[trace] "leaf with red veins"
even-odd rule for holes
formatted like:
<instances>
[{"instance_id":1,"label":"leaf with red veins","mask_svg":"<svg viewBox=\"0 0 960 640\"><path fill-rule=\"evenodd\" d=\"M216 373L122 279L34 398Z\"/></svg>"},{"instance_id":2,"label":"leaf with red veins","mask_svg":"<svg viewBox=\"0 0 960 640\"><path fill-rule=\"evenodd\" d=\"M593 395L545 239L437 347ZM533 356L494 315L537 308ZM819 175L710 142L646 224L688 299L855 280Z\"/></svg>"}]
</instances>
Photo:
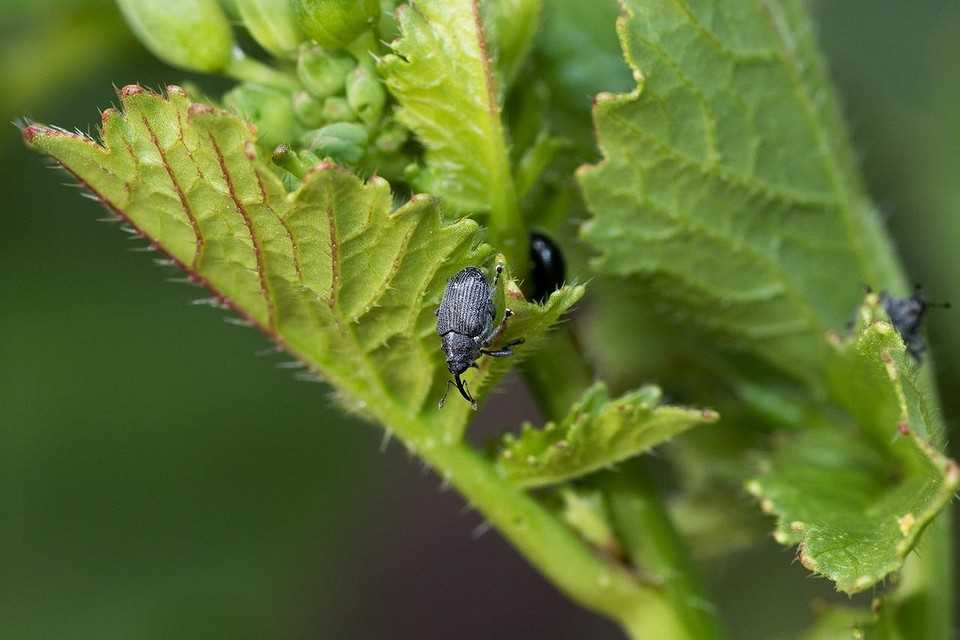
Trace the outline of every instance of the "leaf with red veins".
<instances>
[{"instance_id":1,"label":"leaf with red veins","mask_svg":"<svg viewBox=\"0 0 960 640\"><path fill-rule=\"evenodd\" d=\"M396 429L438 421L453 438L460 436L470 410L466 403L450 403L441 411L436 406L448 378L435 329L435 311L448 278L465 266L489 264L493 249L479 242L477 224L469 219L443 222L434 197L417 195L395 210L389 184L377 176L366 182L330 162L314 166L295 193L289 195L268 162L258 157L253 127L225 111L191 102L182 89L170 86L165 97L133 85L120 91L121 110L103 111L102 143L52 127L31 124L22 131L28 145L54 158L88 190L229 307L252 323L336 387L349 406ZM538 340L582 294L582 287L559 290L544 306L511 300L514 315L505 340L524 334L528 340L520 355L535 347ZM470 376L471 387L480 394L489 389L506 368L485 363Z\"/></svg>"}]
</instances>

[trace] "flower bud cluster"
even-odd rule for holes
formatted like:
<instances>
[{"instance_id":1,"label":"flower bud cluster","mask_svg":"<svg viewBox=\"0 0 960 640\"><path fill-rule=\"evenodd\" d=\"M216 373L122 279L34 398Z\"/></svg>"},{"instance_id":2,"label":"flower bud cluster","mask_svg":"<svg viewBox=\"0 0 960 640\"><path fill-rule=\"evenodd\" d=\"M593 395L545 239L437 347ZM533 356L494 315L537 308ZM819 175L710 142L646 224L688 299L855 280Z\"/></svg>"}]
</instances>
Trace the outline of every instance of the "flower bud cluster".
<instances>
[{"instance_id":1,"label":"flower bud cluster","mask_svg":"<svg viewBox=\"0 0 960 640\"><path fill-rule=\"evenodd\" d=\"M255 125L258 145L270 152L284 144L282 171L297 175L289 158L294 156L301 162L329 159L369 174L373 172L402 182L407 166L414 162L408 131L393 119L390 99L374 63L385 18L381 8L392 9L393 0L117 0L132 29L153 53L171 65L194 72L218 74L240 81L222 96L222 105ZM232 25L241 25L263 51L253 58L241 50Z\"/></svg>"}]
</instances>

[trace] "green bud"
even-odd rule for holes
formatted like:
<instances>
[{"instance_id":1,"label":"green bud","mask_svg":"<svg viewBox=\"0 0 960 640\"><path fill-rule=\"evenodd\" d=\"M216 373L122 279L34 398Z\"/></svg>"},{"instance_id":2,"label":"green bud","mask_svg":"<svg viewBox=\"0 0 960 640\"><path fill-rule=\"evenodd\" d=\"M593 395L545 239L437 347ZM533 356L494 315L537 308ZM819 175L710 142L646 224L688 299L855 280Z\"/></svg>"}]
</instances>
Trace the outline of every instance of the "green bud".
<instances>
[{"instance_id":1,"label":"green bud","mask_svg":"<svg viewBox=\"0 0 960 640\"><path fill-rule=\"evenodd\" d=\"M329 49L343 49L364 32L375 24L380 16L380 0L291 0L303 31L322 46Z\"/></svg>"},{"instance_id":2,"label":"green bud","mask_svg":"<svg viewBox=\"0 0 960 640\"><path fill-rule=\"evenodd\" d=\"M343 93L348 75L356 66L356 61L350 56L345 54L326 51L320 47L312 46L304 46L300 51L297 67L298 76L304 87L314 96L321 99L326 97Z\"/></svg>"},{"instance_id":3,"label":"green bud","mask_svg":"<svg viewBox=\"0 0 960 640\"><path fill-rule=\"evenodd\" d=\"M156 56L171 65L196 72L216 72L225 68L230 61L234 44L233 34L227 17L217 0L116 0L129 25L146 47Z\"/></svg>"},{"instance_id":4,"label":"green bud","mask_svg":"<svg viewBox=\"0 0 960 640\"><path fill-rule=\"evenodd\" d=\"M369 125L375 125L381 117L386 100L386 93L375 72L367 65L360 65L347 77L346 89L347 101L353 111L359 116L360 120Z\"/></svg>"},{"instance_id":5,"label":"green bud","mask_svg":"<svg viewBox=\"0 0 960 640\"><path fill-rule=\"evenodd\" d=\"M234 0L244 24L256 41L265 49L276 56L287 58L296 58L298 46L304 39L289 0Z\"/></svg>"},{"instance_id":6,"label":"green bud","mask_svg":"<svg viewBox=\"0 0 960 640\"><path fill-rule=\"evenodd\" d=\"M319 156L330 157L339 162L353 164L357 163L363 157L368 139L367 129L360 124L343 122L328 125L322 128L306 133L300 141Z\"/></svg>"},{"instance_id":7,"label":"green bud","mask_svg":"<svg viewBox=\"0 0 960 640\"><path fill-rule=\"evenodd\" d=\"M301 161L309 167L312 167L316 165L321 163L321 158L317 155L311 151L305 149L301 149L298 154Z\"/></svg>"},{"instance_id":8,"label":"green bud","mask_svg":"<svg viewBox=\"0 0 960 640\"><path fill-rule=\"evenodd\" d=\"M344 122L356 120L355 114L351 109L346 99L338 96L332 96L324 100L323 109L324 118L330 122Z\"/></svg>"},{"instance_id":9,"label":"green bud","mask_svg":"<svg viewBox=\"0 0 960 640\"><path fill-rule=\"evenodd\" d=\"M309 129L317 128L321 126L328 120L325 115L324 110L324 102L315 98L305 91L299 91L293 96L292 101L293 110L299 122L305 127Z\"/></svg>"},{"instance_id":10,"label":"green bud","mask_svg":"<svg viewBox=\"0 0 960 640\"><path fill-rule=\"evenodd\" d=\"M398 124L392 123L384 128L375 140L375 145L377 149L385 153L397 153L409 139L409 131L405 128Z\"/></svg>"},{"instance_id":11,"label":"green bud","mask_svg":"<svg viewBox=\"0 0 960 640\"><path fill-rule=\"evenodd\" d=\"M278 89L247 83L235 87L224 96L223 101L226 107L257 127L258 142L262 145L271 148L294 139L297 131L297 126L293 111L289 94Z\"/></svg>"},{"instance_id":12,"label":"green bud","mask_svg":"<svg viewBox=\"0 0 960 640\"><path fill-rule=\"evenodd\" d=\"M277 166L281 167L299 179L302 179L306 174L309 168L302 161L299 156L286 145L283 144L276 147L272 154L272 160Z\"/></svg>"}]
</instances>

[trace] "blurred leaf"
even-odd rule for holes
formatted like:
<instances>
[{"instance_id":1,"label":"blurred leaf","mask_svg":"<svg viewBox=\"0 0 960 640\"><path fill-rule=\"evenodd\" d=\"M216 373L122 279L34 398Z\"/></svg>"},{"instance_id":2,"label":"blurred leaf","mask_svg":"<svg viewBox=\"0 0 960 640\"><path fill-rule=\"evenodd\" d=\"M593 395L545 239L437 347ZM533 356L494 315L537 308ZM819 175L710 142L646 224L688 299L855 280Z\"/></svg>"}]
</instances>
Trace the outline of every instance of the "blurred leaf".
<instances>
[{"instance_id":1,"label":"blurred leaf","mask_svg":"<svg viewBox=\"0 0 960 640\"><path fill-rule=\"evenodd\" d=\"M799 557L804 566L833 580L839 589L852 594L872 587L892 572L898 570L928 524L951 500L960 483L960 468L934 448L928 437L943 430L935 411L917 388L917 369L875 295L869 295L859 314L855 334L847 340L834 340L836 356L831 367L834 389L847 405L861 430L859 436L841 428L811 430L789 440L772 458L769 471L748 484L749 491L762 500L763 509L777 517L775 538L784 545L800 545Z\"/></svg>"},{"instance_id":2,"label":"blurred leaf","mask_svg":"<svg viewBox=\"0 0 960 640\"><path fill-rule=\"evenodd\" d=\"M596 96L595 121L604 161L580 172L580 183L594 218L584 227L584 238L603 254L594 264L602 274L631 277L694 324L817 385L827 350L821 338L826 330L844 325L864 281L897 290L902 284L890 247L862 190L842 123L813 36L810 20L800 0L758 4L724 3L709 10L687 2L626 0L618 26L624 52L639 86L629 94Z\"/></svg>"},{"instance_id":3,"label":"blurred leaf","mask_svg":"<svg viewBox=\"0 0 960 640\"><path fill-rule=\"evenodd\" d=\"M535 55L539 70L550 89L551 125L565 137L575 140L593 156L595 144L590 118L590 112L593 96L602 91L628 91L631 86L631 76L624 62L615 29L615 24L619 9L617 0L551 0L545 3L541 32L535 44Z\"/></svg>"},{"instance_id":4,"label":"blurred leaf","mask_svg":"<svg viewBox=\"0 0 960 640\"><path fill-rule=\"evenodd\" d=\"M412 179L416 188L440 197L458 210L473 212L490 210L492 198L516 199L513 190L505 138L501 123L498 93L476 0L422 0L414 5L400 6L396 12L403 37L391 44L393 53L380 60L380 69L390 90L399 103L397 119L413 131L426 148L426 166Z\"/></svg>"},{"instance_id":5,"label":"blurred leaf","mask_svg":"<svg viewBox=\"0 0 960 640\"><path fill-rule=\"evenodd\" d=\"M637 455L697 425L716 421L717 415L712 411L660 405L661 392L657 387L645 387L611 401L605 384L597 383L585 392L581 400L571 408L569 415L559 423L549 422L540 430L526 423L519 437L507 435L496 460L502 472L520 486L533 487L548 485L579 477Z\"/></svg>"},{"instance_id":6,"label":"blurred leaf","mask_svg":"<svg viewBox=\"0 0 960 640\"><path fill-rule=\"evenodd\" d=\"M9 120L39 107L51 96L62 90L114 56L125 57L124 51L136 42L112 0L89 0L70 6L47 7L47 2L32 2L22 7L6 8L3 18L13 28L0 30L0 68L4 69L3 90L0 94L0 117Z\"/></svg>"},{"instance_id":7,"label":"blurred leaf","mask_svg":"<svg viewBox=\"0 0 960 640\"><path fill-rule=\"evenodd\" d=\"M490 44L494 51L494 57L501 83L501 92L511 85L529 53L538 29L543 8L543 0L488 0L483 4L486 11L485 19L488 25Z\"/></svg>"},{"instance_id":8,"label":"blurred leaf","mask_svg":"<svg viewBox=\"0 0 960 640\"><path fill-rule=\"evenodd\" d=\"M374 416L388 426L406 425L408 438L460 437L470 407L454 402L441 411L436 406L448 378L438 348L434 312L449 276L466 265L484 263L492 249L477 242L477 225L469 220L443 224L434 199L420 194L393 212L389 184L377 177L367 183L328 162L313 168L295 194L287 195L279 178L256 155L252 129L239 118L205 105L192 104L181 89L172 86L166 98L132 85L120 93L124 112L104 111L103 148L85 137L34 124L24 130L25 139L34 147L52 156L108 206L214 293L211 304L228 306L333 384L351 409ZM529 341L517 351L522 355L535 348L551 324L582 295L583 287L564 288L542 306L525 302L515 284L509 283L503 292L515 314L504 340L522 335ZM480 396L510 366L510 362L483 359L470 387Z\"/></svg>"},{"instance_id":9,"label":"blurred leaf","mask_svg":"<svg viewBox=\"0 0 960 640\"><path fill-rule=\"evenodd\" d=\"M865 640L864 630L870 627L873 616L868 610L851 607L843 607L830 605L818 614L816 621L812 628L802 635L801 640Z\"/></svg>"}]
</instances>

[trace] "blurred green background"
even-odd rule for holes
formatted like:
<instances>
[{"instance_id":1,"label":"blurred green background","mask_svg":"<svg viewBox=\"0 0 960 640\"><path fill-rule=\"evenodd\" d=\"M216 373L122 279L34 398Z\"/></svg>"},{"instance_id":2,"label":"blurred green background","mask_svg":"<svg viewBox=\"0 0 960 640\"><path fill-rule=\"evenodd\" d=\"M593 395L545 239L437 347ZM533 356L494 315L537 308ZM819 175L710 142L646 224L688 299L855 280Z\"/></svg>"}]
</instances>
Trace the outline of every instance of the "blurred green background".
<instances>
[{"instance_id":1,"label":"blurred green background","mask_svg":"<svg viewBox=\"0 0 960 640\"><path fill-rule=\"evenodd\" d=\"M0 638L617 638L615 628L568 604L493 533L480 535L479 519L395 443L382 451L378 429L340 415L324 386L297 381L279 354L255 355L269 346L255 332L225 324L223 313L190 304L204 292L168 280L179 275L156 266L115 225L94 223L102 211L22 146L15 126L0 127L0 179L3 214L0 238ZM823 40L845 103L865 172L914 278L926 285L931 298L960 302L956 254L960 236L960 3L953 1L848 0L818 3ZM110 0L0 0L0 121L9 122L21 116L87 131L99 121L97 109L114 101L113 84L181 82L188 77L155 61L130 35ZM710 567L710 580L739 637L789 637L808 618L807 598L829 591L771 543ZM931 332L951 427L960 413L960 335L956 310L931 317ZM509 424L532 411L520 401L483 417L488 423ZM791 599L768 589L774 578L791 584Z\"/></svg>"}]
</instances>

